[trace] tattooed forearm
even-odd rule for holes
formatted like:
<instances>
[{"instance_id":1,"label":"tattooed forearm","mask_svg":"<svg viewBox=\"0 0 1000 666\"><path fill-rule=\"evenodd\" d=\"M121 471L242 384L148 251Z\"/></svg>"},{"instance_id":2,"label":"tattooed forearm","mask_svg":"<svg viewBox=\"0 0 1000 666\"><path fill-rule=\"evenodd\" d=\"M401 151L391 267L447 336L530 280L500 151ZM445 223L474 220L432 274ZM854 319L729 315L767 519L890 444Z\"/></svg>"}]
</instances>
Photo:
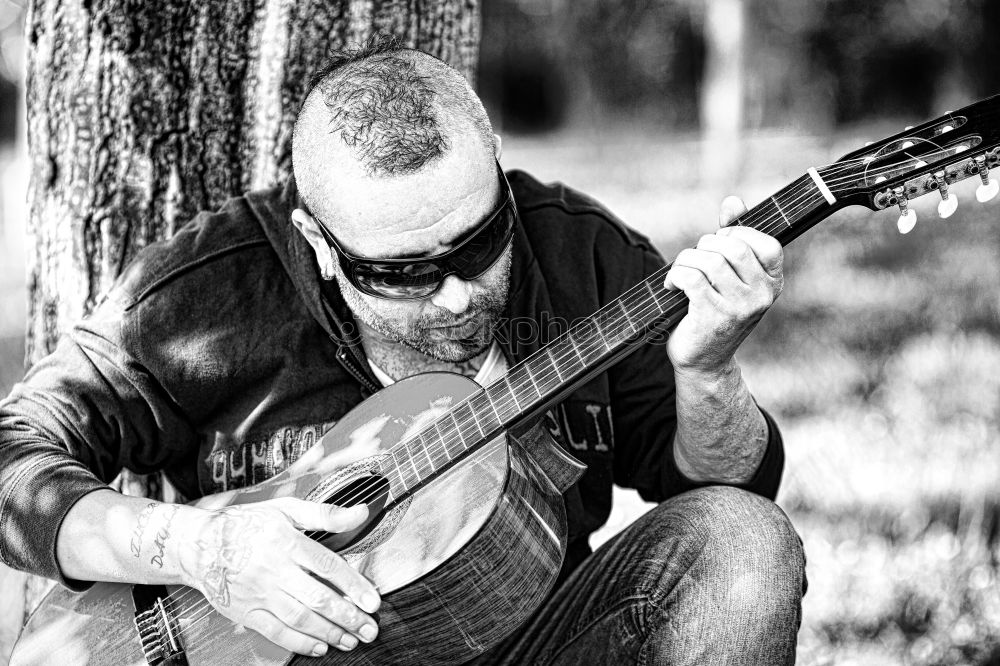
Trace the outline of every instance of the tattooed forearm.
<instances>
[{"instance_id":1,"label":"tattooed forearm","mask_svg":"<svg viewBox=\"0 0 1000 666\"><path fill-rule=\"evenodd\" d=\"M137 518L136 525L133 531L130 543L130 549L134 557L138 558L141 554L141 545L143 536L154 511L159 504L151 502L141 511Z\"/></svg>"},{"instance_id":2,"label":"tattooed forearm","mask_svg":"<svg viewBox=\"0 0 1000 666\"><path fill-rule=\"evenodd\" d=\"M170 535L170 527L174 517L178 510L178 505L171 505L168 509L169 512L165 518L163 524L157 532L154 542L154 546L158 551L151 557L150 563L155 565L162 569L163 567L163 559L165 551L165 544Z\"/></svg>"}]
</instances>

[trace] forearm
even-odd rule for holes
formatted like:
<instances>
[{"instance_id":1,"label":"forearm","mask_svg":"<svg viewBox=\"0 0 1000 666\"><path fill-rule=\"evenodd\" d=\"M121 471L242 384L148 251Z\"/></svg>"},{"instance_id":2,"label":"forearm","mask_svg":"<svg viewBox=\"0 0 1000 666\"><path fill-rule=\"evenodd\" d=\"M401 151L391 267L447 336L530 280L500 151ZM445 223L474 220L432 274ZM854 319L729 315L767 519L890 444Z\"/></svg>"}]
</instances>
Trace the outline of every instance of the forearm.
<instances>
[{"instance_id":1,"label":"forearm","mask_svg":"<svg viewBox=\"0 0 1000 666\"><path fill-rule=\"evenodd\" d=\"M162 584L188 584L179 556L179 547L184 526L202 518L203 510L182 505L169 504L142 498L126 496L109 489L92 492L82 497L66 515L56 537L56 557L65 577L78 580Z\"/></svg>"},{"instance_id":2,"label":"forearm","mask_svg":"<svg viewBox=\"0 0 1000 666\"><path fill-rule=\"evenodd\" d=\"M679 470L692 481L740 484L748 482L757 470L764 456L768 440L768 425L750 394L735 360L731 360L721 372L675 371L677 425L673 444L676 463Z\"/></svg>"}]
</instances>

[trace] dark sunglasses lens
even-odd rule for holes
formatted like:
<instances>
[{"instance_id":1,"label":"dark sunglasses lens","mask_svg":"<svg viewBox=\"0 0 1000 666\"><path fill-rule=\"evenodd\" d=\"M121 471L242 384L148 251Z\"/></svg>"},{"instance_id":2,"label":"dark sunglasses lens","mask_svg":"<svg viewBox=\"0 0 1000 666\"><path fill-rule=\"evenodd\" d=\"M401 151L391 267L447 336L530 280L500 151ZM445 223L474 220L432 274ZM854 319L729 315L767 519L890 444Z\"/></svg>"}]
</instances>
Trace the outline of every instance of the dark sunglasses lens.
<instances>
[{"instance_id":1,"label":"dark sunglasses lens","mask_svg":"<svg viewBox=\"0 0 1000 666\"><path fill-rule=\"evenodd\" d=\"M401 267L396 266L390 267L369 264L356 266L354 276L363 290L373 295L389 298L418 298L432 293L441 282L442 272L435 263L417 262Z\"/></svg>"},{"instance_id":2,"label":"dark sunglasses lens","mask_svg":"<svg viewBox=\"0 0 1000 666\"><path fill-rule=\"evenodd\" d=\"M491 223L477 235L471 238L461 247L461 251L449 261L449 268L467 279L473 279L483 274L500 258L506 248L510 233L514 225L515 214L512 206L505 206Z\"/></svg>"}]
</instances>

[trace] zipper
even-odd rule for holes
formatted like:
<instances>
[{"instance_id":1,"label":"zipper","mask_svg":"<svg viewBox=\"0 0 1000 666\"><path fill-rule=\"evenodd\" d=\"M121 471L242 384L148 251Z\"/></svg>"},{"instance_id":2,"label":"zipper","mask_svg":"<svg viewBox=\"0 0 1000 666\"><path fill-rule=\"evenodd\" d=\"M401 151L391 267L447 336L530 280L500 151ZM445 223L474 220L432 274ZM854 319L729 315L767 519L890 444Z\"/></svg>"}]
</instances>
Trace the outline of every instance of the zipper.
<instances>
[{"instance_id":1,"label":"zipper","mask_svg":"<svg viewBox=\"0 0 1000 666\"><path fill-rule=\"evenodd\" d=\"M339 345L336 354L337 361L370 393L374 393L381 390L382 386L374 381L365 371L357 366L354 359L346 346L342 346L336 339L331 336L332 340Z\"/></svg>"}]
</instances>

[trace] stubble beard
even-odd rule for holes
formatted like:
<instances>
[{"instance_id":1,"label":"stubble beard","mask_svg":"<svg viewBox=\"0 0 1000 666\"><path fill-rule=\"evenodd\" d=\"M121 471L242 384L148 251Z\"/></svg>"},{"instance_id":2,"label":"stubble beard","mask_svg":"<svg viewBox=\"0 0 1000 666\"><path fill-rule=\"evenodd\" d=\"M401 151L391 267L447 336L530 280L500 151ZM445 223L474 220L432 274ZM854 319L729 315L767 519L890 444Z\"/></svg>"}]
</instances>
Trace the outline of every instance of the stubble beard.
<instances>
[{"instance_id":1,"label":"stubble beard","mask_svg":"<svg viewBox=\"0 0 1000 666\"><path fill-rule=\"evenodd\" d=\"M466 311L457 316L449 312L446 316L420 316L415 322L381 313L355 288L348 282L338 265L335 274L341 293L355 317L381 335L437 360L453 363L461 363L474 358L484 352L491 344L494 332L501 320L506 307L510 276L510 255L508 251L487 273L498 273L485 290L474 295ZM451 330L438 328L459 321L466 321L471 319L479 324L471 331L473 324L457 327L453 338Z\"/></svg>"}]
</instances>

